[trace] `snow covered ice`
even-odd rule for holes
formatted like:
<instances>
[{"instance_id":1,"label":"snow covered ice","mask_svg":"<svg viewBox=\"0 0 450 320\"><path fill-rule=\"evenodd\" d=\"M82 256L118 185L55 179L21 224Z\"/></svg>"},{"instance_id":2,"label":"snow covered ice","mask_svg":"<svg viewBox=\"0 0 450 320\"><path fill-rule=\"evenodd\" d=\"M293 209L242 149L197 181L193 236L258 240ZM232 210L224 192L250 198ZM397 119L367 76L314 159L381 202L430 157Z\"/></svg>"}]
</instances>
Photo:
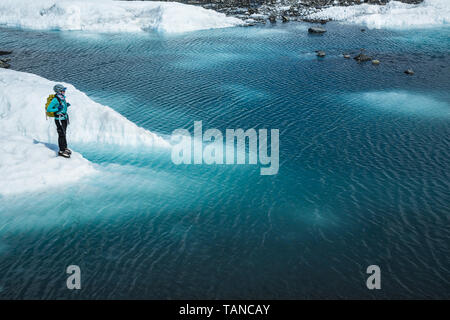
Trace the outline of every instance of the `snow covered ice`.
<instances>
[{"instance_id":1,"label":"snow covered ice","mask_svg":"<svg viewBox=\"0 0 450 320\"><path fill-rule=\"evenodd\" d=\"M412 28L433 27L443 25L450 24L450 0L423 0L425 1L417 5L407 4L396 1L392 1L385 5L374 5L366 4L351 6L342 6L330 7L311 15L310 18L321 19L326 19L330 18L334 20L363 25L373 29L390 28Z\"/></svg>"},{"instance_id":2,"label":"snow covered ice","mask_svg":"<svg viewBox=\"0 0 450 320\"><path fill-rule=\"evenodd\" d=\"M139 1L85 0L42 0L38 1L26 0L1 0L0 5L0 25L23 28L47 30L82 30L100 32L139 32L149 30L155 30L170 33L175 33L207 29L231 27L242 24L242 20L232 17L227 17L225 14L195 6L172 2L147 1L143 2Z\"/></svg>"},{"instance_id":3,"label":"snow covered ice","mask_svg":"<svg viewBox=\"0 0 450 320\"><path fill-rule=\"evenodd\" d=\"M57 148L57 133L53 119L46 120L44 107L47 96L52 93L52 88L56 83L35 75L11 70L0 69L0 176L2 180L0 187L0 194L8 194L38 189L52 185L75 181L96 171L94 165L74 151L70 160L56 156ZM140 146L164 148L170 146L164 139L153 133L139 127L109 107L98 104L71 85L64 83L67 88L67 100L72 104L69 108L70 122L68 129L68 137L69 147L71 142L89 142L130 146Z\"/></svg>"},{"instance_id":4,"label":"snow covered ice","mask_svg":"<svg viewBox=\"0 0 450 320\"><path fill-rule=\"evenodd\" d=\"M23 136L6 134L2 133L0 136L0 174L1 178L0 189L0 194L5 195L21 192L27 192L74 182L85 176L96 172L95 168L89 161L82 157L79 153L73 152L71 159L65 159L56 156L57 146L53 151L51 145L47 145L31 138Z\"/></svg>"}]
</instances>

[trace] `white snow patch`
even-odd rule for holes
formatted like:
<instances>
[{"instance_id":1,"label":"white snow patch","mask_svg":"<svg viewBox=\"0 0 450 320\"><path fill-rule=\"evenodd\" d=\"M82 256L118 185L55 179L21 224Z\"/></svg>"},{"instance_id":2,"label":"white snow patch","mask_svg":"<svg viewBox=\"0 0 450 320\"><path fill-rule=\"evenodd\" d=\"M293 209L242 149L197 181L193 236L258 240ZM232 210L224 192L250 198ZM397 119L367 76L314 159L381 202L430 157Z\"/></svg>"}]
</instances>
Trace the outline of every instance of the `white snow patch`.
<instances>
[{"instance_id":1,"label":"white snow patch","mask_svg":"<svg viewBox=\"0 0 450 320\"><path fill-rule=\"evenodd\" d=\"M268 17L267 15L254 13L255 14L251 14L249 17L253 19L267 19Z\"/></svg>"},{"instance_id":2,"label":"white snow patch","mask_svg":"<svg viewBox=\"0 0 450 320\"><path fill-rule=\"evenodd\" d=\"M329 19L363 25L374 29L389 28L393 29L406 28L411 28L434 27L450 23L450 0L425 0L417 5L407 4L396 1L392 1L385 5L375 5L365 4L343 7L340 6L330 7L309 16L310 18L321 19Z\"/></svg>"},{"instance_id":3,"label":"white snow patch","mask_svg":"<svg viewBox=\"0 0 450 320\"><path fill-rule=\"evenodd\" d=\"M242 24L242 20L227 16L222 13L200 7L173 2L146 1L78 0L0 0L0 25L23 28L46 30L84 30L98 32L139 32L149 30L154 30L171 33L176 33L206 29L231 27Z\"/></svg>"}]
</instances>

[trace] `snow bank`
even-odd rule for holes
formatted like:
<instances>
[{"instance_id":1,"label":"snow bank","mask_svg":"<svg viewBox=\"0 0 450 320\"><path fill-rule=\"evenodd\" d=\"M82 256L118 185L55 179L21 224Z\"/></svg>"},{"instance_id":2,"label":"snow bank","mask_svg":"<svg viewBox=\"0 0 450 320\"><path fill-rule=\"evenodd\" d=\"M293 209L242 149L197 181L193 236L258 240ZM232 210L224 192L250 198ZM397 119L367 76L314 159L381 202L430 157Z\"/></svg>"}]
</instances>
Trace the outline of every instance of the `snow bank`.
<instances>
[{"instance_id":1,"label":"snow bank","mask_svg":"<svg viewBox=\"0 0 450 320\"><path fill-rule=\"evenodd\" d=\"M221 13L195 6L172 2L138 1L86 0L0 0L0 25L23 28L36 29L75 30L84 30L100 32L133 32L149 30L156 30L166 32L182 32L206 29L230 27L243 23L240 19L229 17Z\"/></svg>"},{"instance_id":2,"label":"snow bank","mask_svg":"<svg viewBox=\"0 0 450 320\"><path fill-rule=\"evenodd\" d=\"M34 191L47 188L49 193L56 193L50 189L62 185L76 181L83 177L96 172L95 168L89 161L82 157L79 153L73 152L72 157L67 159L56 156L57 147L53 145L47 145L36 141L28 137L17 135L6 134L2 132L0 136L0 174L1 178L0 189L0 194L4 195L8 195L16 193Z\"/></svg>"},{"instance_id":3,"label":"snow bank","mask_svg":"<svg viewBox=\"0 0 450 320\"><path fill-rule=\"evenodd\" d=\"M310 15L310 18L326 19L330 18L334 20L364 25L370 28L378 29L383 28L411 28L430 27L448 24L450 23L450 0L423 0L425 1L417 5L412 5L403 3L396 1L392 1L385 5L372 5L366 4L344 7L331 7Z\"/></svg>"},{"instance_id":4,"label":"snow bank","mask_svg":"<svg viewBox=\"0 0 450 320\"><path fill-rule=\"evenodd\" d=\"M57 133L53 119L46 120L44 109L46 98L50 94L55 83L35 75L0 68L0 194L8 194L39 189L45 187L72 182L96 171L93 165L79 154L74 151L70 159L64 159L56 156ZM67 88L67 100L72 104L69 108L70 120L70 125L67 132L69 144L73 142L88 142L119 145L168 147L169 143L155 134L137 126L110 108L99 104L93 101L69 84L64 84Z\"/></svg>"},{"instance_id":5,"label":"snow bank","mask_svg":"<svg viewBox=\"0 0 450 320\"><path fill-rule=\"evenodd\" d=\"M53 93L52 87L57 83L32 74L3 69L0 69L0 127L2 132L18 133L44 142L57 142L57 135L53 119L46 120L44 110L44 105L49 94ZM157 146L164 147L168 145L165 140L153 133L139 127L112 109L97 103L68 83L63 83L67 88L67 101L72 104L69 108L70 124L68 131L68 136L71 142L83 142L106 143L131 146Z\"/></svg>"}]
</instances>

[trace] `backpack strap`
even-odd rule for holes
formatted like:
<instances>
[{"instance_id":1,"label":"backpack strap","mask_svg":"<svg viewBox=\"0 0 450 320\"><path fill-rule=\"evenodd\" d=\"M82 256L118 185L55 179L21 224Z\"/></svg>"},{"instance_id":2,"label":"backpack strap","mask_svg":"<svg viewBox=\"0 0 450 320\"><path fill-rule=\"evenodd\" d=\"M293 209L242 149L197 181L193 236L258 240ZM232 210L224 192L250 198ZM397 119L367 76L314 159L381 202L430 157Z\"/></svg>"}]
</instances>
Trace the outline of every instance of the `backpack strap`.
<instances>
[{"instance_id":1,"label":"backpack strap","mask_svg":"<svg viewBox=\"0 0 450 320\"><path fill-rule=\"evenodd\" d=\"M56 93L54 97L58 100L60 106L62 107L62 103L60 98L59 98L57 94ZM55 115L60 116L64 114L59 113L59 115L56 111L55 114Z\"/></svg>"},{"instance_id":2,"label":"backpack strap","mask_svg":"<svg viewBox=\"0 0 450 320\"><path fill-rule=\"evenodd\" d=\"M62 106L62 104L61 100L56 93L54 97L58 100L58 101L61 106Z\"/></svg>"}]
</instances>

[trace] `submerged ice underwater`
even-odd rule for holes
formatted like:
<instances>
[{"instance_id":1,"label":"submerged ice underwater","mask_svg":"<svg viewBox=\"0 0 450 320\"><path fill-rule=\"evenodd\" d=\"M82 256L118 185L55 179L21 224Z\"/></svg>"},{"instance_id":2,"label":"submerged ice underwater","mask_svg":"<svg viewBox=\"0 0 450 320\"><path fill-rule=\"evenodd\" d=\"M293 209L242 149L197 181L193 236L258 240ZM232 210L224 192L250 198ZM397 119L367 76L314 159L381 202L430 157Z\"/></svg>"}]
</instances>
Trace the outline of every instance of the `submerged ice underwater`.
<instances>
[{"instance_id":1,"label":"submerged ice underwater","mask_svg":"<svg viewBox=\"0 0 450 320\"><path fill-rule=\"evenodd\" d=\"M449 27L444 24L423 28L371 28L361 33L362 24L327 22L327 32L320 36L307 35L310 24L296 23L201 30L182 34L152 31L99 33L90 31L67 31L56 28L33 30L32 25L0 27L0 49L12 50L11 63L13 70L0 70L0 298L138 298L165 299L394 298L449 298L450 109ZM228 128L280 129L279 170L276 175L262 176L257 165L175 165L171 159L169 135L178 127L194 131L194 121L202 121L204 130L216 128L225 133ZM53 122L46 122L41 105L56 81L68 86L67 99L72 105L68 139L74 153L70 160L55 158L56 132ZM365 285L367 265L379 264L382 274L382 290L368 290ZM74 291L66 289L66 266L80 265L83 289ZM377 66L343 58L341 53L357 54L361 48L382 62ZM325 50L325 58L317 58L314 50ZM406 68L414 68L414 77L403 74Z\"/></svg>"}]
</instances>

